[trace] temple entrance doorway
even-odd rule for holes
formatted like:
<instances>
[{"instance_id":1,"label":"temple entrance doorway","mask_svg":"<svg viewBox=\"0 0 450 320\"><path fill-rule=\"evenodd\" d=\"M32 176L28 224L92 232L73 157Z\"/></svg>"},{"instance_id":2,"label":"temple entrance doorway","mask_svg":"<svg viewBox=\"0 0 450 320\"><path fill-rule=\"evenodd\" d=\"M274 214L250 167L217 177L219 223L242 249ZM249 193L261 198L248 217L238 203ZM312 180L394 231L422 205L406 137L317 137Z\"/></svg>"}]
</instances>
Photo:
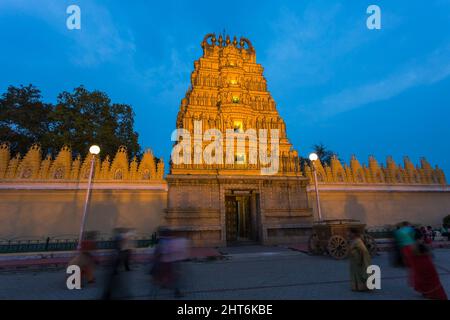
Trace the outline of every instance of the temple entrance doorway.
<instances>
[{"instance_id":1,"label":"temple entrance doorway","mask_svg":"<svg viewBox=\"0 0 450 320\"><path fill-rule=\"evenodd\" d=\"M227 245L232 245L247 244L258 241L258 227L257 229L258 222L257 207L256 203L258 200L256 194L234 192L233 196L228 194L225 198L226 210L226 237Z\"/></svg>"}]
</instances>

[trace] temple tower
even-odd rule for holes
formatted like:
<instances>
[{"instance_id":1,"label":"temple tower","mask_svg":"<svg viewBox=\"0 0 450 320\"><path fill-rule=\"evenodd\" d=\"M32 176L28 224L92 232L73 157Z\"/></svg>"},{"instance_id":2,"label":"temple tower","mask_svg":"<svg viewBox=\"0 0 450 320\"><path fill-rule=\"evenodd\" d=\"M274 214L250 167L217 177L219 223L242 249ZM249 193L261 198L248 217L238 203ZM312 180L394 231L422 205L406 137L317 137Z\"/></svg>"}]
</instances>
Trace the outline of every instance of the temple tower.
<instances>
[{"instance_id":1,"label":"temple tower","mask_svg":"<svg viewBox=\"0 0 450 320\"><path fill-rule=\"evenodd\" d=\"M307 179L301 173L297 154L288 139L285 124L278 112L263 75L263 67L256 62L256 52L250 41L245 38L238 39L207 34L201 44L204 53L194 64L194 70L191 75L191 84L182 100L176 123L177 132L172 154L170 173L167 177L169 192L166 219L167 225L193 240L195 245L229 245L242 242L275 243L300 241L307 235L312 217L312 212L308 205L306 190Z\"/></svg>"}]
</instances>

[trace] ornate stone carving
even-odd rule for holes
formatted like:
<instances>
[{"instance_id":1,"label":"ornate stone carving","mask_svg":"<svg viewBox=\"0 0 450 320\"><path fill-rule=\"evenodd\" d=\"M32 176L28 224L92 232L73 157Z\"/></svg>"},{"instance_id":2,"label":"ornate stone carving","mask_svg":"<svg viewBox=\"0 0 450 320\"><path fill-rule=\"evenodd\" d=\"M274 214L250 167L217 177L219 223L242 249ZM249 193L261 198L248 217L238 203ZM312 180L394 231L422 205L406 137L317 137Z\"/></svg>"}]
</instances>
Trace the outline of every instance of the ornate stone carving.
<instances>
[{"instance_id":1,"label":"ornate stone carving","mask_svg":"<svg viewBox=\"0 0 450 320\"><path fill-rule=\"evenodd\" d=\"M41 149L39 144L33 144L25 156L19 164L17 170L16 174L16 178L23 179L30 179L37 178L39 174L40 165L41 159Z\"/></svg>"},{"instance_id":2,"label":"ornate stone carving","mask_svg":"<svg viewBox=\"0 0 450 320\"><path fill-rule=\"evenodd\" d=\"M114 180L128 180L129 176L128 168L129 166L127 151L126 147L125 146L121 146L118 150L114 159L111 165L109 177L107 178Z\"/></svg>"},{"instance_id":3,"label":"ornate stone carving","mask_svg":"<svg viewBox=\"0 0 450 320\"><path fill-rule=\"evenodd\" d=\"M373 156L369 156L369 163L368 167L361 165L354 155L353 155L350 161L350 166L344 165L334 156L331 160L331 166L327 166L323 167L319 159L316 163L317 174L319 182L330 183L360 183L405 184L431 184L446 185L446 181L444 173L438 166L434 170L429 163L422 157L420 167L414 167L408 157L404 157L404 167L395 163L391 156L387 157L386 162L386 167L380 166ZM312 167L305 163L303 166L304 175L312 181Z\"/></svg>"},{"instance_id":4,"label":"ornate stone carving","mask_svg":"<svg viewBox=\"0 0 450 320\"><path fill-rule=\"evenodd\" d=\"M58 179L56 180L65 179L70 179L71 175L72 165L72 156L71 149L67 146L63 146L55 159L52 164L49 171L49 179Z\"/></svg>"},{"instance_id":5,"label":"ornate stone carving","mask_svg":"<svg viewBox=\"0 0 450 320\"><path fill-rule=\"evenodd\" d=\"M22 180L51 180L55 182L59 180L69 181L88 180L91 163L92 155L89 154L83 161L79 154L74 160L70 148L66 146L62 148L54 160L49 153L43 160L41 157L41 147L37 144L32 145L23 159L17 154L14 158L10 158L9 144L3 142L0 146L0 181L6 179L11 180L15 179ZM164 164L161 159L156 165L153 153L148 149L140 162L135 156L130 164L128 161L127 153L125 147L119 147L115 157L111 164L108 154L105 158L102 163L97 156L94 174L94 179L109 180L137 181L146 180L162 180L164 176Z\"/></svg>"}]
</instances>

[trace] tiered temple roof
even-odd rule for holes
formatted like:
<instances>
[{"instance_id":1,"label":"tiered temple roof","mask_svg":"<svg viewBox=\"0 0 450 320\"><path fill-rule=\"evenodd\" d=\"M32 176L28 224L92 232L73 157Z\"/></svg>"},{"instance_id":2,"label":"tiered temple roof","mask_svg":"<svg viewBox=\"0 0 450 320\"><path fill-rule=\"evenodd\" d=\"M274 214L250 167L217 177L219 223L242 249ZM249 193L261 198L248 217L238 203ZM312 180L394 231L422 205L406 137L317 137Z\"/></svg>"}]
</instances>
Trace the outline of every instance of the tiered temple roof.
<instances>
[{"instance_id":1,"label":"tiered temple roof","mask_svg":"<svg viewBox=\"0 0 450 320\"><path fill-rule=\"evenodd\" d=\"M191 75L191 85L182 100L175 127L186 129L193 135L194 131L194 121L201 121L203 133L209 129L218 129L224 136L227 129L235 129L239 127L243 132L249 129L254 129L259 134L259 129L278 129L280 141L279 146L279 170L280 174L299 172L297 152L292 148L287 136L285 123L277 111L275 102L267 88L266 80L263 75L263 67L256 62L256 53L250 41L245 38L231 40L230 36L216 38L215 34L207 34L201 44L203 51L203 56L198 60L194 62L194 70ZM222 164L171 164L171 173L214 173L218 170L225 171L229 174L249 174L253 171L259 174L259 170L262 166L259 160L255 165L247 161L227 165L225 158ZM247 147L245 156L241 155L245 159L249 159L249 151ZM202 146L209 144L204 142Z\"/></svg>"},{"instance_id":2,"label":"tiered temple roof","mask_svg":"<svg viewBox=\"0 0 450 320\"><path fill-rule=\"evenodd\" d=\"M9 146L6 142L0 145L0 180L7 180L36 181L40 180L57 181L72 181L87 180L89 173L92 154L83 159L79 155L74 158L70 148L65 145L54 159L48 154L43 160L42 155L41 147L37 144L32 145L24 157L22 158L20 154L11 157ZM135 157L129 162L126 147L120 146L112 162L108 154L102 162L97 157L94 174L94 180L129 181L139 181L143 182L153 180L159 180L163 179L164 171L164 163L162 159L158 161L154 156L151 150L147 150L140 161Z\"/></svg>"}]
</instances>

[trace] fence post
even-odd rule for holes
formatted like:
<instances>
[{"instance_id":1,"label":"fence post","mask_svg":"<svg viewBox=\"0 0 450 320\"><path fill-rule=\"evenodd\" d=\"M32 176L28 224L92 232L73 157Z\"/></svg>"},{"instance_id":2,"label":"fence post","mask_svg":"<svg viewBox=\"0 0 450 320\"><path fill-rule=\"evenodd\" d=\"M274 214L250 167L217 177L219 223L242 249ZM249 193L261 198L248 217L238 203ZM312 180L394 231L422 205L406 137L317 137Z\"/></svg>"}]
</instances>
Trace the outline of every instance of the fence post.
<instances>
[{"instance_id":1,"label":"fence post","mask_svg":"<svg viewBox=\"0 0 450 320\"><path fill-rule=\"evenodd\" d=\"M48 251L48 247L50 239L50 237L47 237L44 251Z\"/></svg>"}]
</instances>

